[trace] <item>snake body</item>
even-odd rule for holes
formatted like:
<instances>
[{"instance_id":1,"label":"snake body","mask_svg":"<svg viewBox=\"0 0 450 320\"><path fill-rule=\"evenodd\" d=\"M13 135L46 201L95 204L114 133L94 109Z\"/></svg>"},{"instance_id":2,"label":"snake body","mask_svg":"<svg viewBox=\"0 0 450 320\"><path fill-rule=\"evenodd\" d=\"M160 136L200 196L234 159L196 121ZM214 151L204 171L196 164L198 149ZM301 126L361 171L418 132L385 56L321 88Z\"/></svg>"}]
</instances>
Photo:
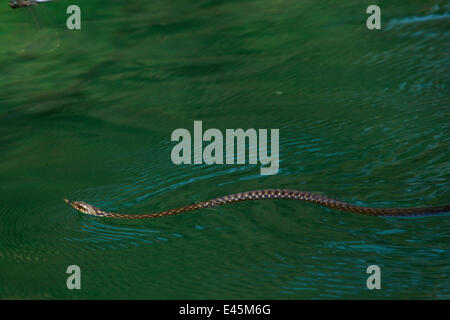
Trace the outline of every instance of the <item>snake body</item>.
<instances>
[{"instance_id":1,"label":"snake body","mask_svg":"<svg viewBox=\"0 0 450 320\"><path fill-rule=\"evenodd\" d=\"M384 208L366 207L355 205L328 197L321 194L306 192L297 190L281 189L267 189L263 190L259 190L242 192L224 196L209 200L185 206L164 211L147 214L123 214L104 211L85 202L81 201L71 201L63 199L78 211L82 213L99 217L103 217L125 219L143 219L156 218L184 213L200 209L208 208L242 201L272 199L285 199L305 201L346 212L377 216L411 216L430 215L440 213L450 212L450 205L433 207L395 208Z\"/></svg>"}]
</instances>

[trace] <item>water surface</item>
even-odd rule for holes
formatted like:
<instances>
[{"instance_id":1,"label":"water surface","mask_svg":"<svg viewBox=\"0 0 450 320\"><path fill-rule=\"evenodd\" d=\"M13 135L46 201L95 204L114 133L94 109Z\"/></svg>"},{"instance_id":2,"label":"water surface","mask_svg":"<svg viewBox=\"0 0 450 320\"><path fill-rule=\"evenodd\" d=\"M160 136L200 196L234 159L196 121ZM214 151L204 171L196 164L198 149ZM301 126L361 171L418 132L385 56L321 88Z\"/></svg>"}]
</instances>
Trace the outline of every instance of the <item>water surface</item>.
<instances>
[{"instance_id":1,"label":"water surface","mask_svg":"<svg viewBox=\"0 0 450 320\"><path fill-rule=\"evenodd\" d=\"M67 1L58 1L37 6L34 11L9 9L5 3L0 10L0 297L4 299L124 299L245 299L402 298L449 299L449 215L419 218L384 218L353 215L294 201L245 202L162 219L143 221L108 220L80 215L66 205L61 199L82 200L111 211L127 213L149 213L240 191L267 188L288 188L319 192L360 205L400 207L447 204L450 198L449 183L449 4L445 1L390 1L382 4L382 30L368 31L365 25L367 1L232 1L111 1L76 1L82 10L82 31L68 31L65 27ZM276 128L280 130L280 173L261 177L259 165L176 166L170 161L172 131L179 127L193 130L193 120L202 120L205 128ZM74 263L82 269L82 290L66 289L66 268ZM374 263L382 269L382 290L368 290L366 268Z\"/></svg>"}]
</instances>

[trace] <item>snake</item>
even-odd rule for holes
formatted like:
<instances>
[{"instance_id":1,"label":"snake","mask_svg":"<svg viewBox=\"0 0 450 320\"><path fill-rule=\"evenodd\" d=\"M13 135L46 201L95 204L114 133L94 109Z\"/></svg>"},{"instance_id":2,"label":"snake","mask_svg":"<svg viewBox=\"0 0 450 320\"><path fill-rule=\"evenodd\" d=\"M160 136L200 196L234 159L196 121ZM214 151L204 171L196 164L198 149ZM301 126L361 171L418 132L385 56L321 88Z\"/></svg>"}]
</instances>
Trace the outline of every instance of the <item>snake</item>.
<instances>
[{"instance_id":1,"label":"snake","mask_svg":"<svg viewBox=\"0 0 450 320\"><path fill-rule=\"evenodd\" d=\"M237 202L253 200L286 199L303 201L313 203L336 210L352 213L376 216L424 216L450 212L450 205L431 207L391 208L365 207L338 200L324 195L320 193L307 192L298 190L282 189L267 189L263 190L258 190L241 192L228 195L205 201L199 202L193 204L164 211L146 214L124 214L105 211L87 203L82 201L70 201L64 198L64 201L72 206L75 210L88 215L99 217L126 219L144 219L157 218L189 212L201 209L209 208Z\"/></svg>"}]
</instances>

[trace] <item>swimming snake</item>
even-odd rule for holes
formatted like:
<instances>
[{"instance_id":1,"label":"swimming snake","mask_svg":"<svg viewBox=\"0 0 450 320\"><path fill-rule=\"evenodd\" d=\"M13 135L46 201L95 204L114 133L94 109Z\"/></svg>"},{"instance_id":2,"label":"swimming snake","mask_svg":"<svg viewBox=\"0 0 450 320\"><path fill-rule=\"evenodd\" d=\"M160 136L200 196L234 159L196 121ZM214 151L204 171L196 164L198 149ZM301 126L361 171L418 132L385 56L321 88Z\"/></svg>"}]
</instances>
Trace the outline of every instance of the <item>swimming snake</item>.
<instances>
[{"instance_id":1,"label":"swimming snake","mask_svg":"<svg viewBox=\"0 0 450 320\"><path fill-rule=\"evenodd\" d=\"M213 207L236 202L252 200L277 199L289 199L310 202L334 209L347 212L367 215L380 216L415 216L430 215L440 213L450 212L450 205L433 207L395 208L384 208L366 207L355 205L328 197L321 194L287 189L267 189L260 190L241 192L189 205L164 211L147 214L123 214L104 211L89 204L82 201L71 201L64 199L66 203L70 204L73 208L82 213L99 217L117 218L124 219L143 219L156 218L189 212L195 210Z\"/></svg>"}]
</instances>

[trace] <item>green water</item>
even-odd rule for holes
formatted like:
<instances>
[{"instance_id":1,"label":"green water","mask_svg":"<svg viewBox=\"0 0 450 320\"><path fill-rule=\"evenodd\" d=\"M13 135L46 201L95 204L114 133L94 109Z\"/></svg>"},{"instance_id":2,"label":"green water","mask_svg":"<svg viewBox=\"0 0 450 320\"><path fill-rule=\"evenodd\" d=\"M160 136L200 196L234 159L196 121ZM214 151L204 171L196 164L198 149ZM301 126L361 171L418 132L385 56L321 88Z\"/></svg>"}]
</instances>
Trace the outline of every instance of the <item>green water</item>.
<instances>
[{"instance_id":1,"label":"green water","mask_svg":"<svg viewBox=\"0 0 450 320\"><path fill-rule=\"evenodd\" d=\"M67 0L38 5L33 12L9 9L5 0L0 8L0 299L200 299L242 299L407 298L450 299L449 262L449 215L414 218L380 218L343 213L305 203L284 200L245 202L162 219L142 221L110 220L79 215L61 199L82 200L108 210L126 213L149 213L235 192L266 188L288 188L319 192L360 205L401 207L442 205L450 202L449 73L449 1L285 1L281 0L237 1L108 1L75 1L82 9L82 31L68 31L65 26ZM171 132L179 127L193 130L193 120L202 120L204 128L280 129L280 170L276 176L260 176L260 165L174 165L169 157L175 143L170 141ZM371 4L381 5L383 30L367 30L365 9ZM368 290L366 268L373 264L381 266L381 290ZM67 290L67 266L78 265L81 269L81 290Z\"/></svg>"}]
</instances>

